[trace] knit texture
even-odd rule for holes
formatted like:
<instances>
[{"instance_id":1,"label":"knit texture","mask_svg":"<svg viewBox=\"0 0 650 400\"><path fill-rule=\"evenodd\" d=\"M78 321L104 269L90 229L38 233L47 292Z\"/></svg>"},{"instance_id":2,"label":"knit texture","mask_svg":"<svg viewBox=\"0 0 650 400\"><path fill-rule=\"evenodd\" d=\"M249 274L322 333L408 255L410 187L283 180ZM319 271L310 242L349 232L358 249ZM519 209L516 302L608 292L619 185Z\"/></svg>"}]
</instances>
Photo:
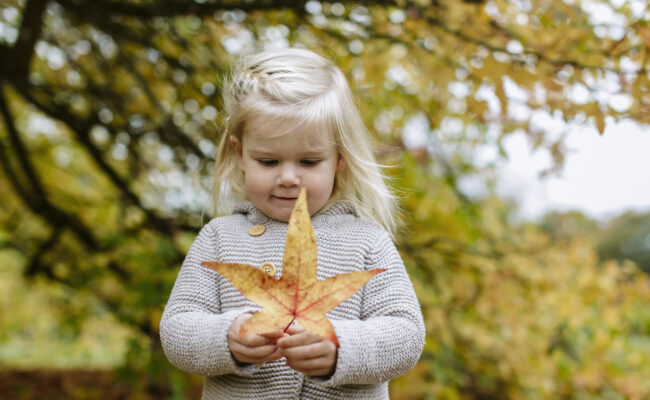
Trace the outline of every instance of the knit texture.
<instances>
[{"instance_id":1,"label":"knit texture","mask_svg":"<svg viewBox=\"0 0 650 400\"><path fill-rule=\"evenodd\" d=\"M388 399L388 380L405 373L418 362L424 343L424 326L420 307L401 259L388 233L378 225L360 218L351 202L339 201L312 217L318 248L317 277L321 280L346 272L382 268L387 270L374 277L356 294L327 313L340 343L335 372L327 378L309 377L286 366L284 358L261 366L243 365L235 361L230 352L227 341L227 332L234 319L244 312L257 311L261 308L245 298L224 278L214 271L199 264L204 261L242 263L259 266L268 260L276 265L276 278L282 275L281 265L288 225L267 217L249 202L237 206L232 215L213 219L203 228L193 243L184 261L165 309L160 326L161 340L166 356L173 365L189 373L206 376L203 399ZM265 234L256 237L249 235L249 228L258 224L266 226Z\"/></svg>"}]
</instances>

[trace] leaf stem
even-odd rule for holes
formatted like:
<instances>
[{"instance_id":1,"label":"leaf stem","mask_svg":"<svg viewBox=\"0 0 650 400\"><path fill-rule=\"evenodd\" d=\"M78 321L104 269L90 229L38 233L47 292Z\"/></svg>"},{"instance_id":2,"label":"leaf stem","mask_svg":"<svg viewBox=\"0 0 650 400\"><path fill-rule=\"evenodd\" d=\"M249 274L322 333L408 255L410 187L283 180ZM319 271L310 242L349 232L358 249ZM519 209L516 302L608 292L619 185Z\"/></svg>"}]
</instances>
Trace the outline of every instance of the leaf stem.
<instances>
[{"instance_id":1,"label":"leaf stem","mask_svg":"<svg viewBox=\"0 0 650 400\"><path fill-rule=\"evenodd\" d=\"M291 322L284 328L283 333L283 334L286 333L289 328L293 323L295 321L296 317L294 316ZM255 366L259 369L264 363L265 362L260 362ZM277 343L275 348L277 349Z\"/></svg>"},{"instance_id":2,"label":"leaf stem","mask_svg":"<svg viewBox=\"0 0 650 400\"><path fill-rule=\"evenodd\" d=\"M296 317L294 316L291 322L284 328L283 333L286 333L289 328L293 323L295 321Z\"/></svg>"}]
</instances>

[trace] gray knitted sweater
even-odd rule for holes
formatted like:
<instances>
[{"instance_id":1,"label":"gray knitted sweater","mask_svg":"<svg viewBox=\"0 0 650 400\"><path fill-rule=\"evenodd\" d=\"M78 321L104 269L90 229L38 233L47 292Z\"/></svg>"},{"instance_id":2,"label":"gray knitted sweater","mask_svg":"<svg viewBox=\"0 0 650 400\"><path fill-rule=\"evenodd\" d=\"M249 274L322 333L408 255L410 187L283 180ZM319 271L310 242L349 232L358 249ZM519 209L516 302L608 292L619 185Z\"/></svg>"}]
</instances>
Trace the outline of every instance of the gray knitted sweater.
<instances>
[{"instance_id":1,"label":"gray knitted sweater","mask_svg":"<svg viewBox=\"0 0 650 400\"><path fill-rule=\"evenodd\" d=\"M258 367L236 362L230 353L227 341L227 331L236 317L246 311L258 311L260 307L246 299L226 280L213 270L200 266L200 262L209 260L243 263L258 266L265 262L272 262L277 267L276 276L280 278L287 224L269 218L247 201L235 208L233 215L213 219L201 231L191 247L182 266L161 320L160 335L165 354L172 364L189 373L206 376L203 393L203 399L388 399L388 380L406 372L418 361L424 344L424 327L420 307L400 257L387 232L377 225L360 218L351 202L340 201L312 217L318 248L318 280L339 274L363 269L384 268L388 270L372 278L360 291L328 313L340 343L335 373L325 378L306 376L286 366L284 358ZM251 236L248 229L255 225L264 225L267 230L260 236Z\"/></svg>"}]
</instances>

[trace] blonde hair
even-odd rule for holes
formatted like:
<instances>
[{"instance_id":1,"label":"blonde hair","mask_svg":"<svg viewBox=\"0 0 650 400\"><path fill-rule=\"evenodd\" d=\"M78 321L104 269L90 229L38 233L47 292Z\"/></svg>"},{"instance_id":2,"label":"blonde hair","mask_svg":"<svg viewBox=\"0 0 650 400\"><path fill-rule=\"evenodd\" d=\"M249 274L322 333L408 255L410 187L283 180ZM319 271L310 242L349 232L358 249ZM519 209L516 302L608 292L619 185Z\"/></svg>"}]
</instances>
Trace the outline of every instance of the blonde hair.
<instances>
[{"instance_id":1,"label":"blonde hair","mask_svg":"<svg viewBox=\"0 0 650 400\"><path fill-rule=\"evenodd\" d=\"M215 214L224 211L232 203L226 198L230 195L240 199L246 199L243 183L243 175L237 164L237 156L231 145L231 138L235 138L241 143L245 121L253 115L267 115L271 118L317 125L332 133L337 149L345 164L344 170L337 174L331 201L343 199L353 202L362 217L375 221L394 235L397 227L397 200L386 185L386 179L373 154L371 136L360 116L344 75L333 63L309 50L293 48L289 49L265 51L243 57L234 69L224 88L224 104L228 119L228 126L221 139L214 168L212 196Z\"/></svg>"}]
</instances>

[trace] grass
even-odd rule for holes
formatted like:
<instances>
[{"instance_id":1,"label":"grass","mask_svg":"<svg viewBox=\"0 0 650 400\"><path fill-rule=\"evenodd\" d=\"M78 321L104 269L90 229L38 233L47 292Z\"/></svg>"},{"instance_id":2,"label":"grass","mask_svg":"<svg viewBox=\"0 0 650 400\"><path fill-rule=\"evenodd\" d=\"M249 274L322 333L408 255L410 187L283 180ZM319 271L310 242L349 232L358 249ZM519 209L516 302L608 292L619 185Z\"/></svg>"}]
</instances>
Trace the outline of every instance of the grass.
<instances>
[{"instance_id":1,"label":"grass","mask_svg":"<svg viewBox=\"0 0 650 400\"><path fill-rule=\"evenodd\" d=\"M109 369L122 365L130 341L141 340L133 331L121 324L106 311L101 309L90 297L84 298L77 293L73 296L71 292L63 286L42 280L27 281L23 278L22 271L23 260L21 255L14 251L6 250L0 252L0 365L4 368L31 369L67 369L72 368Z\"/></svg>"}]
</instances>

